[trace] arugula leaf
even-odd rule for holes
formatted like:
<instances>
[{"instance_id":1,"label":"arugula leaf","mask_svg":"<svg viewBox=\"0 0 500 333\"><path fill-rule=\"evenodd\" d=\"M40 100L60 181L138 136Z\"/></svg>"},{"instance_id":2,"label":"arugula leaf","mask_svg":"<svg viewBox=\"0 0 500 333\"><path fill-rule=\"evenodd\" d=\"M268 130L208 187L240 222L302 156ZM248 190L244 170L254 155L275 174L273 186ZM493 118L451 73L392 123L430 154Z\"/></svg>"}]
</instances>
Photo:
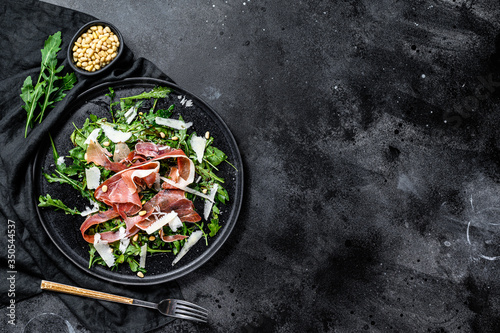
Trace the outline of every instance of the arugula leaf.
<instances>
[{"instance_id":1,"label":"arugula leaf","mask_svg":"<svg viewBox=\"0 0 500 333\"><path fill-rule=\"evenodd\" d=\"M64 77L60 78L62 81L60 84L58 89L53 97L53 103L58 102L62 100L66 95L66 91L67 91L73 88L75 83L77 82L77 79L74 73L67 73Z\"/></svg>"},{"instance_id":2,"label":"arugula leaf","mask_svg":"<svg viewBox=\"0 0 500 333\"><path fill-rule=\"evenodd\" d=\"M163 118L170 118L172 116L174 105L172 105L167 109L160 109L156 111L156 115Z\"/></svg>"},{"instance_id":3,"label":"arugula leaf","mask_svg":"<svg viewBox=\"0 0 500 333\"><path fill-rule=\"evenodd\" d=\"M229 195L226 189L225 189L219 184L217 192L217 198L221 203L225 204L226 201L229 201Z\"/></svg>"},{"instance_id":4,"label":"arugula leaf","mask_svg":"<svg viewBox=\"0 0 500 333\"><path fill-rule=\"evenodd\" d=\"M25 80L21 89L21 93L20 98L26 103L22 107L26 110L27 114L27 121L25 129L25 138L27 135L28 126L31 127L33 126L33 120L38 103L38 100L42 97L43 93L43 89L46 83L47 82L42 82L38 81L34 88L31 77L27 77Z\"/></svg>"},{"instance_id":5,"label":"arugula leaf","mask_svg":"<svg viewBox=\"0 0 500 333\"><path fill-rule=\"evenodd\" d=\"M212 221L206 225L210 231L209 235L210 237L214 237L220 229L221 227L218 223L219 220L218 217L210 220Z\"/></svg>"},{"instance_id":6,"label":"arugula leaf","mask_svg":"<svg viewBox=\"0 0 500 333\"><path fill-rule=\"evenodd\" d=\"M79 215L80 213L76 208L72 209L68 208L61 200L56 199L52 199L50 195L48 194L45 196L40 195L39 199L39 203L38 206L41 207L55 207L55 210L63 209L66 214L76 215Z\"/></svg>"},{"instance_id":7,"label":"arugula leaf","mask_svg":"<svg viewBox=\"0 0 500 333\"><path fill-rule=\"evenodd\" d=\"M51 175L47 174L43 174L49 183L57 182L58 183L63 184L65 183L70 185L81 193L84 198L91 199L91 194L89 194L86 190L85 192L85 188L84 184L71 178L64 174L60 171L56 169L55 171L57 175L53 174Z\"/></svg>"},{"instance_id":8,"label":"arugula leaf","mask_svg":"<svg viewBox=\"0 0 500 333\"><path fill-rule=\"evenodd\" d=\"M219 149L215 147L211 146L207 146L209 147L206 147L204 157L208 162L214 166L218 165L227 159L227 155Z\"/></svg>"},{"instance_id":9,"label":"arugula leaf","mask_svg":"<svg viewBox=\"0 0 500 333\"><path fill-rule=\"evenodd\" d=\"M211 179L217 181L221 183L224 183L224 179L216 175L212 170L205 168L204 168L199 165L195 165L196 172L205 179Z\"/></svg>"},{"instance_id":10,"label":"arugula leaf","mask_svg":"<svg viewBox=\"0 0 500 333\"><path fill-rule=\"evenodd\" d=\"M25 104L22 107L27 111L27 118L25 130L25 137L27 137L28 127L33 127L35 120L41 122L47 108L53 107L56 102L60 101L66 96L65 91L70 90L76 82L76 77L73 73L67 74L63 77L56 75L63 70L63 66L57 66L57 53L61 50L60 46L62 41L60 30L53 35L49 36L45 42L44 47L41 51L42 58L41 63L41 67L37 82L34 87L31 76L27 77L23 83L20 96Z\"/></svg>"},{"instance_id":11,"label":"arugula leaf","mask_svg":"<svg viewBox=\"0 0 500 333\"><path fill-rule=\"evenodd\" d=\"M135 100L140 99L146 99L153 98L157 99L160 98L165 98L171 91L171 89L167 87L156 87L151 90L152 91L146 92L144 92L138 95L120 98L121 101Z\"/></svg>"}]
</instances>

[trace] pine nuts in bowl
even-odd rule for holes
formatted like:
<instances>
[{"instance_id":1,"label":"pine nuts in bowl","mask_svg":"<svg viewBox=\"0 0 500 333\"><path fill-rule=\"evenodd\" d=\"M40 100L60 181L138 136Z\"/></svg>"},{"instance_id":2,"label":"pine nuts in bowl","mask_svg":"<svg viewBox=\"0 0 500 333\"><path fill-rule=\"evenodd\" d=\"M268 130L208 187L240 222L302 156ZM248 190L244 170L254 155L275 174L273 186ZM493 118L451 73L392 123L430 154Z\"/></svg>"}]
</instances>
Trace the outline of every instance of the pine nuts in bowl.
<instances>
[{"instance_id":1,"label":"pine nuts in bowl","mask_svg":"<svg viewBox=\"0 0 500 333\"><path fill-rule=\"evenodd\" d=\"M86 24L75 34L69 46L67 54L69 63L74 71L83 75L90 76L97 75L110 68L117 62L123 51L124 47L122 35L115 26L106 21L96 20Z\"/></svg>"}]
</instances>

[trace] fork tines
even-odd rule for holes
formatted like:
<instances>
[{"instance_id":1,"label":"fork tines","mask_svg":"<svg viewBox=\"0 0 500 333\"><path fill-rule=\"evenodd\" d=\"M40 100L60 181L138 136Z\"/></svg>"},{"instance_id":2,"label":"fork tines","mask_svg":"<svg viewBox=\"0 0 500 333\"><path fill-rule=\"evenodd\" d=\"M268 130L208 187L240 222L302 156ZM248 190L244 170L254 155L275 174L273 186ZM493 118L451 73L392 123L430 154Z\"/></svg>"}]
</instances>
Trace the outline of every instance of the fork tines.
<instances>
[{"instance_id":1,"label":"fork tines","mask_svg":"<svg viewBox=\"0 0 500 333\"><path fill-rule=\"evenodd\" d=\"M207 322L208 316L208 311L202 307L192 303L181 300L177 300L174 310L174 314L179 317L198 321L203 322Z\"/></svg>"}]
</instances>

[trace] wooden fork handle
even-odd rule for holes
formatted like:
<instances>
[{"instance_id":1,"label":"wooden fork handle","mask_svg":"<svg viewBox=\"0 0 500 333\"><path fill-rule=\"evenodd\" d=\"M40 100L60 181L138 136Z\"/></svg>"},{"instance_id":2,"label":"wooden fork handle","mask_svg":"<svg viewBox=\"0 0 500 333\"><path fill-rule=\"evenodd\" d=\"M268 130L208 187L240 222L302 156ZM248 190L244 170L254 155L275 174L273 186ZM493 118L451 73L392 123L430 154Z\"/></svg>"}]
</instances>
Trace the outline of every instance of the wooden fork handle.
<instances>
[{"instance_id":1,"label":"wooden fork handle","mask_svg":"<svg viewBox=\"0 0 500 333\"><path fill-rule=\"evenodd\" d=\"M42 280L40 288L45 290L49 290L68 294L87 297L102 300L115 302L120 303L128 304L132 305L134 300L131 298L100 292L82 288L71 286L53 282Z\"/></svg>"}]
</instances>

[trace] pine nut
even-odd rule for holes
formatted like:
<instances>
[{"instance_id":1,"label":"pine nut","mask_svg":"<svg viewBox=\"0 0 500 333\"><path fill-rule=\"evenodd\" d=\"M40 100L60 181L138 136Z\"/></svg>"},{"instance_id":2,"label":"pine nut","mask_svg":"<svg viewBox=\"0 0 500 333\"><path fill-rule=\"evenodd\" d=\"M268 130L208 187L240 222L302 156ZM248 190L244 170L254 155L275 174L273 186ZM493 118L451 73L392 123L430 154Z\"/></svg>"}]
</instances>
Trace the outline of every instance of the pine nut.
<instances>
[{"instance_id":1,"label":"pine nut","mask_svg":"<svg viewBox=\"0 0 500 333\"><path fill-rule=\"evenodd\" d=\"M138 277L143 278L144 276L144 274L140 271L138 271L137 274Z\"/></svg>"},{"instance_id":2,"label":"pine nut","mask_svg":"<svg viewBox=\"0 0 500 333\"><path fill-rule=\"evenodd\" d=\"M108 189L107 185L103 185L101 189L102 191L102 192L106 193Z\"/></svg>"},{"instance_id":3,"label":"pine nut","mask_svg":"<svg viewBox=\"0 0 500 333\"><path fill-rule=\"evenodd\" d=\"M88 71L93 71L101 69L110 63L117 55L119 50L120 42L117 35L107 26L97 25L92 26L80 36L78 38L72 47L73 55L75 65ZM89 62L89 58L94 61Z\"/></svg>"},{"instance_id":4,"label":"pine nut","mask_svg":"<svg viewBox=\"0 0 500 333\"><path fill-rule=\"evenodd\" d=\"M139 216L143 216L146 215L147 211L144 210L139 212Z\"/></svg>"},{"instance_id":5,"label":"pine nut","mask_svg":"<svg viewBox=\"0 0 500 333\"><path fill-rule=\"evenodd\" d=\"M149 239L149 241L153 241L157 238L154 236L150 236Z\"/></svg>"}]
</instances>

